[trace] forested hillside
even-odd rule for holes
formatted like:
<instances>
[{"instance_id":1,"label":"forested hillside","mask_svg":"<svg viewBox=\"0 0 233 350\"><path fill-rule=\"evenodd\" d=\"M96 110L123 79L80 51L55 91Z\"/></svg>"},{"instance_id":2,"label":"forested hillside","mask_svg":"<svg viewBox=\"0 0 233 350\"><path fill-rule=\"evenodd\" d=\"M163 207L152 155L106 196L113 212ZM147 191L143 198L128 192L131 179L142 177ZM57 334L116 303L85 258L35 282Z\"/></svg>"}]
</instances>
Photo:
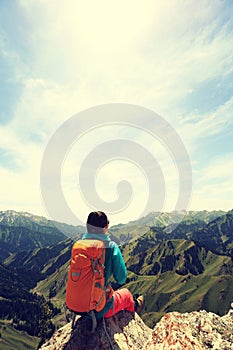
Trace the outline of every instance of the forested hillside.
<instances>
[{"instance_id":1,"label":"forested hillside","mask_svg":"<svg viewBox=\"0 0 233 350\"><path fill-rule=\"evenodd\" d=\"M24 280L24 276L20 276L11 269L1 265L0 266L0 320L9 320L15 329L25 331L30 335L40 337L41 339L45 339L51 335L55 328L50 318L54 316L61 310L54 308L53 304L40 295L30 292L30 286L31 282L26 277Z\"/></svg>"}]
</instances>

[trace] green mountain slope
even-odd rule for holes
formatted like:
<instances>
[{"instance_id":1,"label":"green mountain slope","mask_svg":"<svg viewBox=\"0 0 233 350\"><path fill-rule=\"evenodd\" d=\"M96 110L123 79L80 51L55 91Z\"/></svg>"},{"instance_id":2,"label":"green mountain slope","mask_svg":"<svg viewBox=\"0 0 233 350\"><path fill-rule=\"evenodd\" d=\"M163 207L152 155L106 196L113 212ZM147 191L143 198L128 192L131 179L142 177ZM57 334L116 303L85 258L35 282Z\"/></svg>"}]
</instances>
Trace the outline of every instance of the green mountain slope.
<instances>
[{"instance_id":1,"label":"green mountain slope","mask_svg":"<svg viewBox=\"0 0 233 350\"><path fill-rule=\"evenodd\" d=\"M34 287L38 281L43 280L48 276L49 276L66 263L70 258L71 253L71 249L73 242L71 239L66 239L66 240L51 246L43 248L38 248L32 251L27 252L23 251L10 256L4 261L4 265L9 267L15 271L16 271L18 275L24 278L24 276L29 276L32 283L30 287Z\"/></svg>"},{"instance_id":2,"label":"green mountain slope","mask_svg":"<svg viewBox=\"0 0 233 350\"><path fill-rule=\"evenodd\" d=\"M181 240L171 240L158 243L143 237L125 247L123 251L125 260L128 270L129 270L139 275L154 275L168 271L173 271L180 275L188 275L186 274L199 275L205 271L211 274L233 273L233 267L232 258L225 256L219 256L206 249L193 241Z\"/></svg>"},{"instance_id":3,"label":"green mountain slope","mask_svg":"<svg viewBox=\"0 0 233 350\"><path fill-rule=\"evenodd\" d=\"M203 245L216 252L220 254L224 254L229 255L233 257L233 209L227 213L211 222L203 228L195 230L189 234L189 238L199 242Z\"/></svg>"},{"instance_id":4,"label":"green mountain slope","mask_svg":"<svg viewBox=\"0 0 233 350\"><path fill-rule=\"evenodd\" d=\"M193 241L181 240L169 240L162 242L158 242L151 236L146 235L129 244L124 246L123 253L129 273L127 282L127 286L133 294L137 293L145 295L146 305L143 316L146 323L151 326L165 313L171 311L178 311L183 312L204 309L214 312L221 315L227 311L233 298L233 263L231 257L223 255L217 255Z\"/></svg>"},{"instance_id":5,"label":"green mountain slope","mask_svg":"<svg viewBox=\"0 0 233 350\"><path fill-rule=\"evenodd\" d=\"M34 350L36 349L39 342L39 338L37 337L33 337L29 335L25 332L16 330L9 322L5 321L0 321L0 349L3 350L26 350L24 349L30 350Z\"/></svg>"}]
</instances>

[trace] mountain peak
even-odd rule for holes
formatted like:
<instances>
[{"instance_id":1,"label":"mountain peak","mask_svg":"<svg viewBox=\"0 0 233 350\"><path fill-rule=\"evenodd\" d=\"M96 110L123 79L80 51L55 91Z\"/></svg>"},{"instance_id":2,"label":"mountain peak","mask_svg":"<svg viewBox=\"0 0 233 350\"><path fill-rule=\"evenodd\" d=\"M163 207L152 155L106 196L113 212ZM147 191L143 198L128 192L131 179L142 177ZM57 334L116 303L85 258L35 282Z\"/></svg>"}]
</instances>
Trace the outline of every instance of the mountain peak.
<instances>
[{"instance_id":1,"label":"mountain peak","mask_svg":"<svg viewBox=\"0 0 233 350\"><path fill-rule=\"evenodd\" d=\"M100 321L95 334L91 334L88 329L90 326L87 319L79 317L76 323L73 331L71 327L71 323L69 323L58 330L48 342L41 346L40 350L82 350L86 349L99 350L109 350L113 349L136 350L142 349L146 350L175 349L181 348L201 350L206 348L225 349L232 349L233 345L232 331L233 319L233 310L229 310L228 314L222 317L210 312L202 311L197 311L183 314L176 312L172 312L167 314L155 325L154 329L148 328L137 314L130 313L126 311L122 311L111 318Z\"/></svg>"},{"instance_id":2,"label":"mountain peak","mask_svg":"<svg viewBox=\"0 0 233 350\"><path fill-rule=\"evenodd\" d=\"M0 211L0 222L4 224L6 223L9 224L22 224L24 220L28 220L40 223L41 222L47 223L50 221L45 218L45 217L32 214L28 212L24 211L7 210L5 211Z\"/></svg>"}]
</instances>

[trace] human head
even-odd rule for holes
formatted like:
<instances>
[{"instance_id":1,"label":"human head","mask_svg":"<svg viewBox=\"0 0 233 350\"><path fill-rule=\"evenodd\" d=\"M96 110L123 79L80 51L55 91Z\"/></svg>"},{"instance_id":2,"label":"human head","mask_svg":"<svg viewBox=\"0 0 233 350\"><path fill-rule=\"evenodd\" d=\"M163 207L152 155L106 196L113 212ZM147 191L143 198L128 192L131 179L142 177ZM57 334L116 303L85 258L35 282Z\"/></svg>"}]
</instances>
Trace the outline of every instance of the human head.
<instances>
[{"instance_id":1,"label":"human head","mask_svg":"<svg viewBox=\"0 0 233 350\"><path fill-rule=\"evenodd\" d=\"M106 233L108 228L109 221L105 213L101 211L94 211L96 212L92 212L88 215L87 222L86 224L88 233Z\"/></svg>"}]
</instances>

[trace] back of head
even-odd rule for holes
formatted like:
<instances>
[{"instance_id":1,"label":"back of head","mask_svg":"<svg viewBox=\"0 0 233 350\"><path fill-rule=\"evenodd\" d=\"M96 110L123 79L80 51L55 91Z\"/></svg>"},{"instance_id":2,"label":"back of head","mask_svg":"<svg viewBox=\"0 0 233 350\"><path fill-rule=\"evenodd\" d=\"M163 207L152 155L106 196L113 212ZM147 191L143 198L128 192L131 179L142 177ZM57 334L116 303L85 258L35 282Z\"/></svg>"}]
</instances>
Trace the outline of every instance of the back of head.
<instances>
[{"instance_id":1,"label":"back of head","mask_svg":"<svg viewBox=\"0 0 233 350\"><path fill-rule=\"evenodd\" d=\"M94 211L96 212L92 212L88 215L87 222L87 229L88 233L104 233L104 229L109 223L109 221L105 213L101 211Z\"/></svg>"}]
</instances>

